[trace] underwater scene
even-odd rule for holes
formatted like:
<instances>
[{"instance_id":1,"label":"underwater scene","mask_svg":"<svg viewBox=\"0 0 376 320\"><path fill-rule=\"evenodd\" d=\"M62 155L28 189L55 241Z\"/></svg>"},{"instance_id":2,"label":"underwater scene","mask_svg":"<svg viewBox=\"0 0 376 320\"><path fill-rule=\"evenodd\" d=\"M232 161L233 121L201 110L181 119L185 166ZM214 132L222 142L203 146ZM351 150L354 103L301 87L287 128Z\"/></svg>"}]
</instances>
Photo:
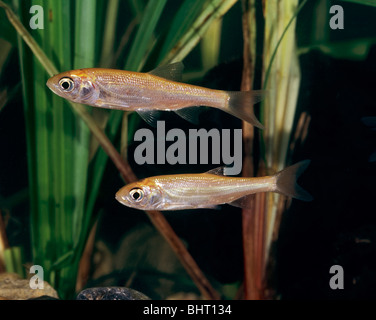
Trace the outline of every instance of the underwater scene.
<instances>
[{"instance_id":1,"label":"underwater scene","mask_svg":"<svg viewBox=\"0 0 376 320\"><path fill-rule=\"evenodd\" d=\"M231 300L355 300L376 299L376 106L374 96L376 81L376 1L369 0L0 0L0 300L166 300L227 301L221 308L206 310L210 314L231 314ZM175 315L176 309L155 309L150 305L141 313Z\"/></svg>"}]
</instances>

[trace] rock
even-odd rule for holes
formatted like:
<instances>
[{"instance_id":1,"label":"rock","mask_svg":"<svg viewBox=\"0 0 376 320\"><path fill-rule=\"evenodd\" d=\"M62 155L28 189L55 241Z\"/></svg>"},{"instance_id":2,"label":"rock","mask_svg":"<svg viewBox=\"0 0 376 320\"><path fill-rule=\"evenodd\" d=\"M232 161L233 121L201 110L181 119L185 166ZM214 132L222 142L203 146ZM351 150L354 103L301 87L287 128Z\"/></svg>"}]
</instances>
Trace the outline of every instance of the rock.
<instances>
[{"instance_id":1,"label":"rock","mask_svg":"<svg viewBox=\"0 0 376 320\"><path fill-rule=\"evenodd\" d=\"M48 296L52 298L58 298L57 292L44 280L44 289L32 289L30 286L29 280L24 279L20 279L17 275L5 273L0 275L0 299L7 300L24 300L36 298L43 296Z\"/></svg>"},{"instance_id":2,"label":"rock","mask_svg":"<svg viewBox=\"0 0 376 320\"><path fill-rule=\"evenodd\" d=\"M166 300L202 300L202 298L196 294L195 293L179 292L177 293L172 295L166 298Z\"/></svg>"},{"instance_id":3,"label":"rock","mask_svg":"<svg viewBox=\"0 0 376 320\"><path fill-rule=\"evenodd\" d=\"M150 300L150 298L143 294L135 290L129 288L121 287L98 287L96 288L89 288L82 291L78 294L76 300Z\"/></svg>"},{"instance_id":4,"label":"rock","mask_svg":"<svg viewBox=\"0 0 376 320\"><path fill-rule=\"evenodd\" d=\"M57 298L45 295L39 297L27 299L30 300L60 300Z\"/></svg>"},{"instance_id":5,"label":"rock","mask_svg":"<svg viewBox=\"0 0 376 320\"><path fill-rule=\"evenodd\" d=\"M7 273L3 272L5 273L0 273L0 284L3 280L4 282L4 279L15 280L21 279L21 278L18 274L14 273Z\"/></svg>"}]
</instances>

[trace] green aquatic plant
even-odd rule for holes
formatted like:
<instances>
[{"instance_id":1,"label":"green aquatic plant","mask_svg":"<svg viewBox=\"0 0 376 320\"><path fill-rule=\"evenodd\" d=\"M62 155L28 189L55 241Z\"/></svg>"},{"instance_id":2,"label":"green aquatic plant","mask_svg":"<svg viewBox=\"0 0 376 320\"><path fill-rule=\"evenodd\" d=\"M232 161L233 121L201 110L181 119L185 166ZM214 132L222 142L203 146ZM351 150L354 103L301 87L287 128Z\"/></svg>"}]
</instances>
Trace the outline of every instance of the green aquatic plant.
<instances>
[{"instance_id":1,"label":"green aquatic plant","mask_svg":"<svg viewBox=\"0 0 376 320\"><path fill-rule=\"evenodd\" d=\"M109 154L127 182L136 179L130 169L117 152L109 140L114 138L122 118L117 111L110 112L106 128L108 138L89 114L93 111L83 106L71 104L72 108L67 108L67 102L56 97L46 90L45 84L48 77L60 71L75 68L96 66L100 58L98 49L104 44L109 45L114 42L111 31L114 30L117 2L89 1L70 1L60 2L59 1L14 1L13 5L24 23L28 22L29 8L33 5L40 5L49 16L48 27L29 31L24 27L7 4L0 3L21 38L18 44L23 76L23 87L28 148L33 262L42 265L46 271L47 279L59 292L62 298L71 297L75 290L76 280L82 251L94 219L93 210L105 164ZM138 29L129 51L125 67L129 70L140 70L150 54L156 27L166 2L162 1L150 0L142 11ZM217 295L171 228L160 213L154 212L149 214L152 221L173 247L195 282L207 298L217 298ZM210 21L217 19L227 11L235 1L206 1L204 15ZM209 24L207 23L202 26L194 27L193 40L188 36L184 46L179 46L180 58L184 58L195 45ZM196 9L179 33L164 48L174 47L198 20L203 19L201 13ZM90 162L90 131L104 149L98 149ZM103 50L102 62L112 51ZM107 8L106 21L101 13ZM201 1L196 1L195 9L200 6ZM104 38L99 36L105 27ZM66 32L73 28L75 32Z\"/></svg>"}]
</instances>

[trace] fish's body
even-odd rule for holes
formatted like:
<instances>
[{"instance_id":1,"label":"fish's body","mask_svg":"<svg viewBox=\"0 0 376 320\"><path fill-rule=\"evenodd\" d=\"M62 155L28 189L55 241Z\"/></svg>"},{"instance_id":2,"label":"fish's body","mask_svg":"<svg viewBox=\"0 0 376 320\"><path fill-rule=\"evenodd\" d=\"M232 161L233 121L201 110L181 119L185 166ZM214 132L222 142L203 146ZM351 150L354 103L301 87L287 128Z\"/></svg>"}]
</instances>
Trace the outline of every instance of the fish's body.
<instances>
[{"instance_id":1,"label":"fish's body","mask_svg":"<svg viewBox=\"0 0 376 320\"><path fill-rule=\"evenodd\" d=\"M296 180L301 173L305 170L310 161L302 161L272 176L250 178L236 177L229 177L223 176L223 168L218 168L202 174L186 174L157 176L144 179L138 182L127 185L118 191L115 198L121 203L127 206L143 210L175 210L205 208L214 208L221 204L228 204L240 207L247 207L248 202L247 197L252 194L260 192L277 192L303 200L311 200L311 196L296 184Z\"/></svg>"},{"instance_id":2,"label":"fish's body","mask_svg":"<svg viewBox=\"0 0 376 320\"><path fill-rule=\"evenodd\" d=\"M125 111L137 111L148 123L152 122L150 112L161 111L174 111L189 120L189 112L179 112L189 107L206 106L222 110L238 117L258 127L262 127L252 112L252 104L260 101L263 95L261 91L233 92L211 89L174 81L181 78L182 63L177 63L158 68L148 73L144 73L110 69L94 68L81 69L64 72L49 79L47 85L54 93L64 98L75 102L103 108L117 109Z\"/></svg>"}]
</instances>

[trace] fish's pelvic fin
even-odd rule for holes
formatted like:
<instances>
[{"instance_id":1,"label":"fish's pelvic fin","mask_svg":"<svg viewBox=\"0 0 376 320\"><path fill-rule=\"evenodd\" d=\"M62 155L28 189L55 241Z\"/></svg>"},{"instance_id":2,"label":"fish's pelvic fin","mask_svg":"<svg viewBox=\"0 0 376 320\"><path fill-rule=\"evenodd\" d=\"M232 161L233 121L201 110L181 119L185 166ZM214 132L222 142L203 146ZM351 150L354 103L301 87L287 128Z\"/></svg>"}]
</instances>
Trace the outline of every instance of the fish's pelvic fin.
<instances>
[{"instance_id":1,"label":"fish's pelvic fin","mask_svg":"<svg viewBox=\"0 0 376 320\"><path fill-rule=\"evenodd\" d=\"M198 125L199 123L199 112L198 107L189 107L181 109L175 110L174 111L174 112L184 119L191 123L195 125Z\"/></svg>"},{"instance_id":2,"label":"fish's pelvic fin","mask_svg":"<svg viewBox=\"0 0 376 320\"><path fill-rule=\"evenodd\" d=\"M155 128L157 127L157 121L160 120L162 112L160 111L152 111L136 110L136 111L140 116L143 120L151 126Z\"/></svg>"},{"instance_id":3,"label":"fish's pelvic fin","mask_svg":"<svg viewBox=\"0 0 376 320\"><path fill-rule=\"evenodd\" d=\"M312 201L313 197L307 192L297 184L297 180L299 177L306 169L310 163L310 160L304 160L286 168L276 174L276 189L274 191L282 194L288 196L301 200L306 201Z\"/></svg>"},{"instance_id":4,"label":"fish's pelvic fin","mask_svg":"<svg viewBox=\"0 0 376 320\"><path fill-rule=\"evenodd\" d=\"M226 91L229 96L228 104L228 108L223 110L235 116L240 119L249 123L256 127L261 128L259 129L264 129L264 127L258 120L254 115L252 105L262 100L265 94L265 91L257 90L259 91Z\"/></svg>"},{"instance_id":5,"label":"fish's pelvic fin","mask_svg":"<svg viewBox=\"0 0 376 320\"><path fill-rule=\"evenodd\" d=\"M184 68L184 66L182 62L175 62L177 63L173 63L165 65L159 66L153 70L149 72L148 73L159 77L174 81L181 82L182 80L182 72Z\"/></svg>"},{"instance_id":6,"label":"fish's pelvic fin","mask_svg":"<svg viewBox=\"0 0 376 320\"><path fill-rule=\"evenodd\" d=\"M252 194L249 194L245 196L235 200L229 203L228 204L232 206L242 208L251 209L251 199L256 195Z\"/></svg>"}]
</instances>

